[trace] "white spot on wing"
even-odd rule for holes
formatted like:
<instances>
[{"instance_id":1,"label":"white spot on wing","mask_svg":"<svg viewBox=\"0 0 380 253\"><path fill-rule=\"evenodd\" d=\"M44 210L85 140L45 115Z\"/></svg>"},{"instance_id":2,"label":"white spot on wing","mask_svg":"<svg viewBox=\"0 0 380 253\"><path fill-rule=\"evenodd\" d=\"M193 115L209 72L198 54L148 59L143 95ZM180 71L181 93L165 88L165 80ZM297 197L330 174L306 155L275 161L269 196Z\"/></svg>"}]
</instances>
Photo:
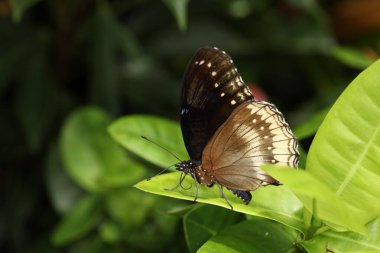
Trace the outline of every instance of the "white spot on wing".
<instances>
[{"instance_id":1,"label":"white spot on wing","mask_svg":"<svg viewBox=\"0 0 380 253\"><path fill-rule=\"evenodd\" d=\"M221 97L225 96L225 93L223 91L220 95Z\"/></svg>"},{"instance_id":2,"label":"white spot on wing","mask_svg":"<svg viewBox=\"0 0 380 253\"><path fill-rule=\"evenodd\" d=\"M237 92L237 96L242 100L244 99L244 97L243 93L239 92L238 94Z\"/></svg>"},{"instance_id":3,"label":"white spot on wing","mask_svg":"<svg viewBox=\"0 0 380 253\"><path fill-rule=\"evenodd\" d=\"M180 111L180 115L184 115L184 114L188 113L189 110L186 108L182 108L181 113Z\"/></svg>"},{"instance_id":4,"label":"white spot on wing","mask_svg":"<svg viewBox=\"0 0 380 253\"><path fill-rule=\"evenodd\" d=\"M215 83L214 86L216 88L220 85L217 83Z\"/></svg>"},{"instance_id":5,"label":"white spot on wing","mask_svg":"<svg viewBox=\"0 0 380 253\"><path fill-rule=\"evenodd\" d=\"M199 64L200 65L201 65L206 61L202 60L201 60Z\"/></svg>"},{"instance_id":6,"label":"white spot on wing","mask_svg":"<svg viewBox=\"0 0 380 253\"><path fill-rule=\"evenodd\" d=\"M235 100L231 100L231 105L235 105L236 103L236 101Z\"/></svg>"},{"instance_id":7,"label":"white spot on wing","mask_svg":"<svg viewBox=\"0 0 380 253\"><path fill-rule=\"evenodd\" d=\"M214 70L211 74L213 76L215 76L217 74Z\"/></svg>"},{"instance_id":8,"label":"white spot on wing","mask_svg":"<svg viewBox=\"0 0 380 253\"><path fill-rule=\"evenodd\" d=\"M212 64L211 63L210 61L207 65L208 68L210 68Z\"/></svg>"}]
</instances>

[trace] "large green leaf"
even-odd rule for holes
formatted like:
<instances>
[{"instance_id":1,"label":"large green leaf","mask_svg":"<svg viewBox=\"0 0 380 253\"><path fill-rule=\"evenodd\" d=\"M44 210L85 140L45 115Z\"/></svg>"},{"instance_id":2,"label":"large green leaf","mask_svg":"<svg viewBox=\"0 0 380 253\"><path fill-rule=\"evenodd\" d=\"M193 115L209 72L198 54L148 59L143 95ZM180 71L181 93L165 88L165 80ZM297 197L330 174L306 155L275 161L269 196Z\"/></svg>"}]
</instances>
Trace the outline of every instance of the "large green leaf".
<instances>
[{"instance_id":1,"label":"large green leaf","mask_svg":"<svg viewBox=\"0 0 380 253\"><path fill-rule=\"evenodd\" d=\"M359 232L365 234L366 230L362 224L353 216L351 211L343 200L334 194L334 192L326 185L311 174L303 170L295 170L292 168L284 168L267 165L262 167L272 176L281 182L292 190L302 202L307 210L312 213L318 218L322 220L327 224L336 229L341 231L345 231L349 230Z\"/></svg>"},{"instance_id":2,"label":"large green leaf","mask_svg":"<svg viewBox=\"0 0 380 253\"><path fill-rule=\"evenodd\" d=\"M305 247L310 253L317 253L326 251L327 248L330 252L339 253L375 253L380 252L380 218L378 218L370 222L367 226L369 232L368 236L359 235L355 233L350 232L340 233L332 231L328 231L311 239L307 241L301 242L301 245Z\"/></svg>"},{"instance_id":3,"label":"large green leaf","mask_svg":"<svg viewBox=\"0 0 380 253\"><path fill-rule=\"evenodd\" d=\"M303 232L303 222L301 212L302 206L296 197L289 191L282 187L269 186L260 188L253 192L253 198L250 204L246 205L238 198L229 191L223 190L226 196L233 207L233 210L236 211L248 214L267 218L275 220L300 231ZM179 187L175 190L165 190L166 188L170 188L178 184L179 180L179 173L169 173L155 177L149 181L144 180L134 186L140 189L152 193L166 196L188 200L194 200L195 190L194 181L188 177L184 180L183 184L184 188L192 186L187 190ZM199 186L198 198L198 202L211 204L224 207L230 209L230 208L225 199L222 198L219 189L215 186L211 188Z\"/></svg>"},{"instance_id":4,"label":"large green leaf","mask_svg":"<svg viewBox=\"0 0 380 253\"><path fill-rule=\"evenodd\" d=\"M111 139L106 130L111 121L111 117L103 111L95 107L84 107L72 113L64 124L60 138L60 148L65 168L69 174L80 186L89 191L101 192L104 188L109 187L133 184L144 176L144 169L125 154L124 150L120 147Z\"/></svg>"},{"instance_id":5,"label":"large green leaf","mask_svg":"<svg viewBox=\"0 0 380 253\"><path fill-rule=\"evenodd\" d=\"M79 200L75 206L70 212L65 215L63 219L56 227L53 232L52 237L52 242L56 245L63 245L73 241L83 236L89 232L93 228L97 225L100 220L101 216L101 207L99 199L95 196L91 195L87 195Z\"/></svg>"},{"instance_id":6,"label":"large green leaf","mask_svg":"<svg viewBox=\"0 0 380 253\"><path fill-rule=\"evenodd\" d=\"M336 195L344 200L351 208L358 220L365 223L380 215L380 159L380 60L378 60L355 79L337 100L321 125L311 146L307 161L306 169L313 175L320 179L334 191Z\"/></svg>"},{"instance_id":7,"label":"large green leaf","mask_svg":"<svg viewBox=\"0 0 380 253\"><path fill-rule=\"evenodd\" d=\"M241 216L237 213L226 209L214 206L208 205L201 205L194 208L183 217L184 230L185 234L186 241L190 252L195 252L211 237L215 235L223 229L230 225L234 224L239 220Z\"/></svg>"},{"instance_id":8,"label":"large green leaf","mask_svg":"<svg viewBox=\"0 0 380 253\"><path fill-rule=\"evenodd\" d=\"M188 158L187 152L184 147L182 136L180 128L178 124L172 121L153 116L137 115L133 115L120 118L111 124L108 129L112 137L120 144L132 152L155 164L163 167L167 167L176 163L179 161L168 152L157 146L141 138L141 136L145 136L149 138L170 151L178 155L181 160L184 160Z\"/></svg>"},{"instance_id":9,"label":"large green leaf","mask_svg":"<svg viewBox=\"0 0 380 253\"><path fill-rule=\"evenodd\" d=\"M249 220L251 221L246 221L228 228L212 238L201 247L198 252L201 253L217 253L221 252L228 253L236 253L240 252L243 253L247 252L254 253L293 252L290 250L294 249L294 243L297 237L297 233L293 230L282 225L269 220Z\"/></svg>"}]
</instances>

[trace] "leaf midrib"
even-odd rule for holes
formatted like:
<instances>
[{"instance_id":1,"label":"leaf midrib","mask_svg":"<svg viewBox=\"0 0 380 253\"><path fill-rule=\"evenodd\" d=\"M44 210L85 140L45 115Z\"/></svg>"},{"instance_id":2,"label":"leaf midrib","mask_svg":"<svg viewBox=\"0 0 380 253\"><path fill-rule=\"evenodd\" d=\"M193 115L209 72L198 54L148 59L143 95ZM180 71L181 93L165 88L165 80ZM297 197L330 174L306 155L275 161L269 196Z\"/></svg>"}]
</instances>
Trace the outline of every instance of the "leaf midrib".
<instances>
[{"instance_id":1,"label":"leaf midrib","mask_svg":"<svg viewBox=\"0 0 380 253\"><path fill-rule=\"evenodd\" d=\"M347 237L333 233L327 232L325 235L329 237L343 240L347 242L351 242L356 244L359 245L374 249L379 250L380 250L380 247L378 247L375 245L365 242L359 241L349 237Z\"/></svg>"},{"instance_id":2,"label":"leaf midrib","mask_svg":"<svg viewBox=\"0 0 380 253\"><path fill-rule=\"evenodd\" d=\"M360 155L356 162L343 181L336 192L336 196L340 196L347 186L352 179L355 174L359 168L360 164L361 164L373 143L379 133L380 129L380 124L376 129L373 135L366 146L362 153Z\"/></svg>"}]
</instances>

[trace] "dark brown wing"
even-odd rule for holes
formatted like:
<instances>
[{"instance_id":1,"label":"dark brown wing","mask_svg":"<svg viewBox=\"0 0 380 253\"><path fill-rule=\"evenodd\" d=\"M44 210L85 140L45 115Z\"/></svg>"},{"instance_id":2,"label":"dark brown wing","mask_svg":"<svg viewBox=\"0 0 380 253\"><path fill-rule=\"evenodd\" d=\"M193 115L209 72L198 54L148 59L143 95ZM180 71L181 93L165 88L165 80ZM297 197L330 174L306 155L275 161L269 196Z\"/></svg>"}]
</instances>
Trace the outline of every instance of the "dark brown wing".
<instances>
[{"instance_id":1,"label":"dark brown wing","mask_svg":"<svg viewBox=\"0 0 380 253\"><path fill-rule=\"evenodd\" d=\"M215 180L220 184L229 188L246 191L255 190L258 186L278 183L279 182L266 174L259 166L263 164L274 164L297 167L298 159L297 142L288 125L281 114L274 105L264 102L252 101L246 102L237 107L224 124L220 127L204 150L202 158L202 167L215 177Z\"/></svg>"},{"instance_id":2,"label":"dark brown wing","mask_svg":"<svg viewBox=\"0 0 380 253\"><path fill-rule=\"evenodd\" d=\"M206 47L198 50L188 65L184 75L181 94L181 127L185 145L192 161L200 163L203 149L217 130L227 119L235 108L247 100L252 100L252 95L246 85L244 84L231 59L226 53L216 48Z\"/></svg>"}]
</instances>

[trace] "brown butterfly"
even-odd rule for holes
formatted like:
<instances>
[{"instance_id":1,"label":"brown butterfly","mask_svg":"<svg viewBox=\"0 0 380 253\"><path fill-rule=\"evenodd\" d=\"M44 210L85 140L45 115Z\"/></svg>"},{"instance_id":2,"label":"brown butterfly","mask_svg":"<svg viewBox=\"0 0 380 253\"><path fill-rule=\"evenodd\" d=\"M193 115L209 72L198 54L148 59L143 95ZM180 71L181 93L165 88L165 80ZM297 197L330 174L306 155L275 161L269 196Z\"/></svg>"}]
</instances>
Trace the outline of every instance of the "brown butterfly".
<instances>
[{"instance_id":1,"label":"brown butterfly","mask_svg":"<svg viewBox=\"0 0 380 253\"><path fill-rule=\"evenodd\" d=\"M197 191L195 201L198 194L198 184L210 187L215 184L220 188L222 195L230 206L232 208L224 194L222 187L226 187L248 204L252 198L250 192L261 186L270 185L279 185L280 183L262 170L259 166L265 164L275 164L297 167L299 157L297 140L291 131L283 116L273 104L255 100L251 93L234 66L232 60L225 52L216 48L206 47L198 50L188 65L184 75L181 96L181 128L185 144L191 160L181 162L175 165L177 170L186 174L181 175L180 182L174 189L181 185L185 175L189 175L194 179Z\"/></svg>"}]
</instances>

